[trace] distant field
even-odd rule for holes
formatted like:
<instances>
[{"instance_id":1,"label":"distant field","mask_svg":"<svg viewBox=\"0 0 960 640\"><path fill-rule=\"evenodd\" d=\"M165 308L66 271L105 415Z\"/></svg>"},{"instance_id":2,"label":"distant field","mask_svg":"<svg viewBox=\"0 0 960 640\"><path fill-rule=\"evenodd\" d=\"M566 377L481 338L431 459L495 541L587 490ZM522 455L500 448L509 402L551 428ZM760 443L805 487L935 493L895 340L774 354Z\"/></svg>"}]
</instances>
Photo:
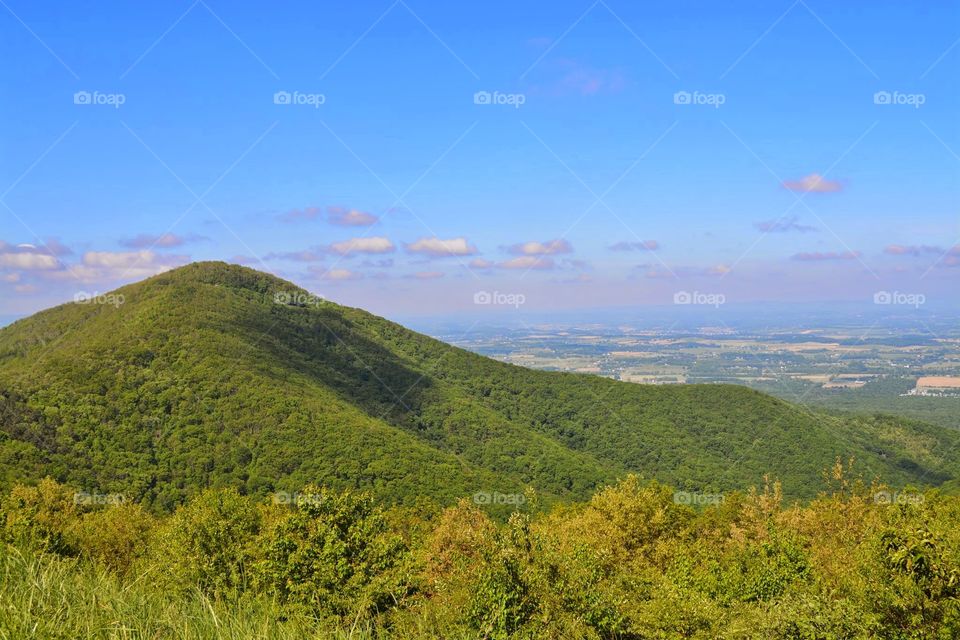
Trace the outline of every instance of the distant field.
<instances>
[{"instance_id":1,"label":"distant field","mask_svg":"<svg viewBox=\"0 0 960 640\"><path fill-rule=\"evenodd\" d=\"M764 330L738 331L728 328L721 332L709 327L693 330L632 328L622 323L603 331L591 326L590 332L578 333L576 326L537 326L535 332L517 330L488 331L457 342L461 346L504 361L532 368L589 373L640 384L714 383L721 382L748 386L793 401L840 411L898 414L960 429L960 397L951 397L960 387L960 330L945 319L940 325L930 325L926 333L869 326L794 330L774 326ZM907 395L915 389L928 394Z\"/></svg>"}]
</instances>

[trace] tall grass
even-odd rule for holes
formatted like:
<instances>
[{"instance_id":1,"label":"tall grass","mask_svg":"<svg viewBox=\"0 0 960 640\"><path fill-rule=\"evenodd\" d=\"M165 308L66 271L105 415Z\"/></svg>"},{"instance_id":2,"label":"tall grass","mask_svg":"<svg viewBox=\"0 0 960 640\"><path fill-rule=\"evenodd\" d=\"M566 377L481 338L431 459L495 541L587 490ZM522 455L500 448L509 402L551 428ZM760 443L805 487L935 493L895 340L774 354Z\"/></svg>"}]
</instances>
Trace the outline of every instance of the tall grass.
<instances>
[{"instance_id":1,"label":"tall grass","mask_svg":"<svg viewBox=\"0 0 960 640\"><path fill-rule=\"evenodd\" d=\"M213 601L196 591L186 595L165 593L150 584L144 576L126 581L96 564L48 555L35 555L11 546L0 548L0 640L49 639L195 640L270 639L286 640L319 639L361 639L373 637L370 629L343 630L332 628L320 620L302 616L292 616L269 599L257 596L229 603Z\"/></svg>"}]
</instances>

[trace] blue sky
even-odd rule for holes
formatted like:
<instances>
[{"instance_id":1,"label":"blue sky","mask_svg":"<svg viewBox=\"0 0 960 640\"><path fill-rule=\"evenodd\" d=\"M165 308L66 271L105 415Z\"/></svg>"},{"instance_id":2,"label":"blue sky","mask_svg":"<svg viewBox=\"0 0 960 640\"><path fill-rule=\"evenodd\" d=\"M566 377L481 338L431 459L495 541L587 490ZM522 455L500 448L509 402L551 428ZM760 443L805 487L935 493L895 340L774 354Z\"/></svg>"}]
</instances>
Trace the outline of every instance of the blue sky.
<instances>
[{"instance_id":1,"label":"blue sky","mask_svg":"<svg viewBox=\"0 0 960 640\"><path fill-rule=\"evenodd\" d=\"M5 0L0 5L0 48L7 63L0 70L0 315L24 314L195 260L235 260L281 275L334 300L390 314L438 314L472 308L480 290L521 294L532 309L669 304L678 290L722 293L727 301L870 300L878 290L913 292L940 301L955 299L960 268L960 89L960 3L849 2L498 2L240 3L209 0L161 3L39 3Z\"/></svg>"}]
</instances>

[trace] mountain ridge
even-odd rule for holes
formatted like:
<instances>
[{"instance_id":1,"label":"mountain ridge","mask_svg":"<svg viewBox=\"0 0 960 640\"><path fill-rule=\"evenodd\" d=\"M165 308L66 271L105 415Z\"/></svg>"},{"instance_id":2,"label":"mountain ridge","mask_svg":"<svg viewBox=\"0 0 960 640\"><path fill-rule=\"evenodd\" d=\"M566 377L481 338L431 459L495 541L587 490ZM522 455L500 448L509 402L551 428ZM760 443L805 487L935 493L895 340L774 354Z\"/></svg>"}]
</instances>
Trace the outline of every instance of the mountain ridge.
<instances>
[{"instance_id":1,"label":"mountain ridge","mask_svg":"<svg viewBox=\"0 0 960 640\"><path fill-rule=\"evenodd\" d=\"M859 459L865 474L893 483L941 483L956 477L958 433L914 421L882 416L844 418L817 413L741 386L726 385L643 386L586 375L528 370L456 348L363 311L319 299L293 283L245 267L208 261L181 267L113 291L123 304L67 303L0 328L0 481L7 484L46 475L103 493L123 492L166 511L205 486L232 486L257 495L316 483L367 489L386 500L410 503L425 498L444 503L480 491L518 493L532 486L548 501L584 498L597 487L633 471L692 490L727 491L759 484L767 471L782 480L788 495L802 497L815 494L821 472L838 457Z\"/></svg>"}]
</instances>

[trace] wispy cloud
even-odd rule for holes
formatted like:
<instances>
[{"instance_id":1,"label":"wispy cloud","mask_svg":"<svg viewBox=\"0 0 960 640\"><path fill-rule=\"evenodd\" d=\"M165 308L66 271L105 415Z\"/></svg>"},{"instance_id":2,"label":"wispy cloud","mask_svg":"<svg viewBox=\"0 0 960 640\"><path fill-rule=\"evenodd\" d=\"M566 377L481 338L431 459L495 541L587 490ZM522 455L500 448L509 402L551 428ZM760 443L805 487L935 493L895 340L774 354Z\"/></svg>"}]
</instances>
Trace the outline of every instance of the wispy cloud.
<instances>
[{"instance_id":1,"label":"wispy cloud","mask_svg":"<svg viewBox=\"0 0 960 640\"><path fill-rule=\"evenodd\" d=\"M860 258L862 254L858 251L848 251L844 252L804 252L798 253L792 256L793 260L809 262L822 261L833 261L856 260Z\"/></svg>"},{"instance_id":2,"label":"wispy cloud","mask_svg":"<svg viewBox=\"0 0 960 640\"><path fill-rule=\"evenodd\" d=\"M782 186L787 189L792 191L814 193L825 193L838 192L843 189L843 185L838 181L829 180L816 173L812 173L798 180L788 180L783 182Z\"/></svg>"},{"instance_id":3,"label":"wispy cloud","mask_svg":"<svg viewBox=\"0 0 960 640\"><path fill-rule=\"evenodd\" d=\"M609 246L609 250L622 252L633 251L657 251L660 247L659 241L654 240L647 240L643 241L635 241L637 242L621 241Z\"/></svg>"},{"instance_id":4,"label":"wispy cloud","mask_svg":"<svg viewBox=\"0 0 960 640\"><path fill-rule=\"evenodd\" d=\"M173 248L182 246L189 243L202 241L210 239L208 237L192 234L187 236L183 236L171 233L166 233L159 235L141 234L133 238L122 240L120 244L126 247L136 249L159 248Z\"/></svg>"},{"instance_id":5,"label":"wispy cloud","mask_svg":"<svg viewBox=\"0 0 960 640\"><path fill-rule=\"evenodd\" d=\"M590 96L605 93L613 94L621 92L626 86L626 75L620 68L602 68L593 66L582 61L568 58L560 58L542 66L542 70L538 75L542 78L528 89L530 93L551 96L577 95Z\"/></svg>"},{"instance_id":6,"label":"wispy cloud","mask_svg":"<svg viewBox=\"0 0 960 640\"><path fill-rule=\"evenodd\" d=\"M438 271L421 271L409 275L408 277L410 278L422 280L438 279L444 277L445 273Z\"/></svg>"},{"instance_id":7,"label":"wispy cloud","mask_svg":"<svg viewBox=\"0 0 960 640\"><path fill-rule=\"evenodd\" d=\"M698 266L671 266L669 269L663 265L645 264L635 265L635 269L644 271L643 276L652 279L671 279L684 278L707 277L719 277L724 275L731 271L730 266L723 264L718 264L706 267Z\"/></svg>"},{"instance_id":8,"label":"wispy cloud","mask_svg":"<svg viewBox=\"0 0 960 640\"><path fill-rule=\"evenodd\" d=\"M289 252L272 252L265 255L263 260L285 260L299 262L317 262L321 261L326 257L325 252L321 249L305 249L305 250Z\"/></svg>"},{"instance_id":9,"label":"wispy cloud","mask_svg":"<svg viewBox=\"0 0 960 640\"><path fill-rule=\"evenodd\" d=\"M926 254L942 254L947 251L939 246L921 245L906 245L892 244L884 247L884 253L891 255L904 256L920 256Z\"/></svg>"},{"instance_id":10,"label":"wispy cloud","mask_svg":"<svg viewBox=\"0 0 960 640\"><path fill-rule=\"evenodd\" d=\"M371 213L342 207L328 207L328 222L333 225L354 227L361 226L370 226L378 222L379 218Z\"/></svg>"},{"instance_id":11,"label":"wispy cloud","mask_svg":"<svg viewBox=\"0 0 960 640\"><path fill-rule=\"evenodd\" d=\"M765 221L755 222L754 227L760 231L766 233L810 232L819 231L816 227L800 224L796 216L776 219Z\"/></svg>"}]
</instances>

